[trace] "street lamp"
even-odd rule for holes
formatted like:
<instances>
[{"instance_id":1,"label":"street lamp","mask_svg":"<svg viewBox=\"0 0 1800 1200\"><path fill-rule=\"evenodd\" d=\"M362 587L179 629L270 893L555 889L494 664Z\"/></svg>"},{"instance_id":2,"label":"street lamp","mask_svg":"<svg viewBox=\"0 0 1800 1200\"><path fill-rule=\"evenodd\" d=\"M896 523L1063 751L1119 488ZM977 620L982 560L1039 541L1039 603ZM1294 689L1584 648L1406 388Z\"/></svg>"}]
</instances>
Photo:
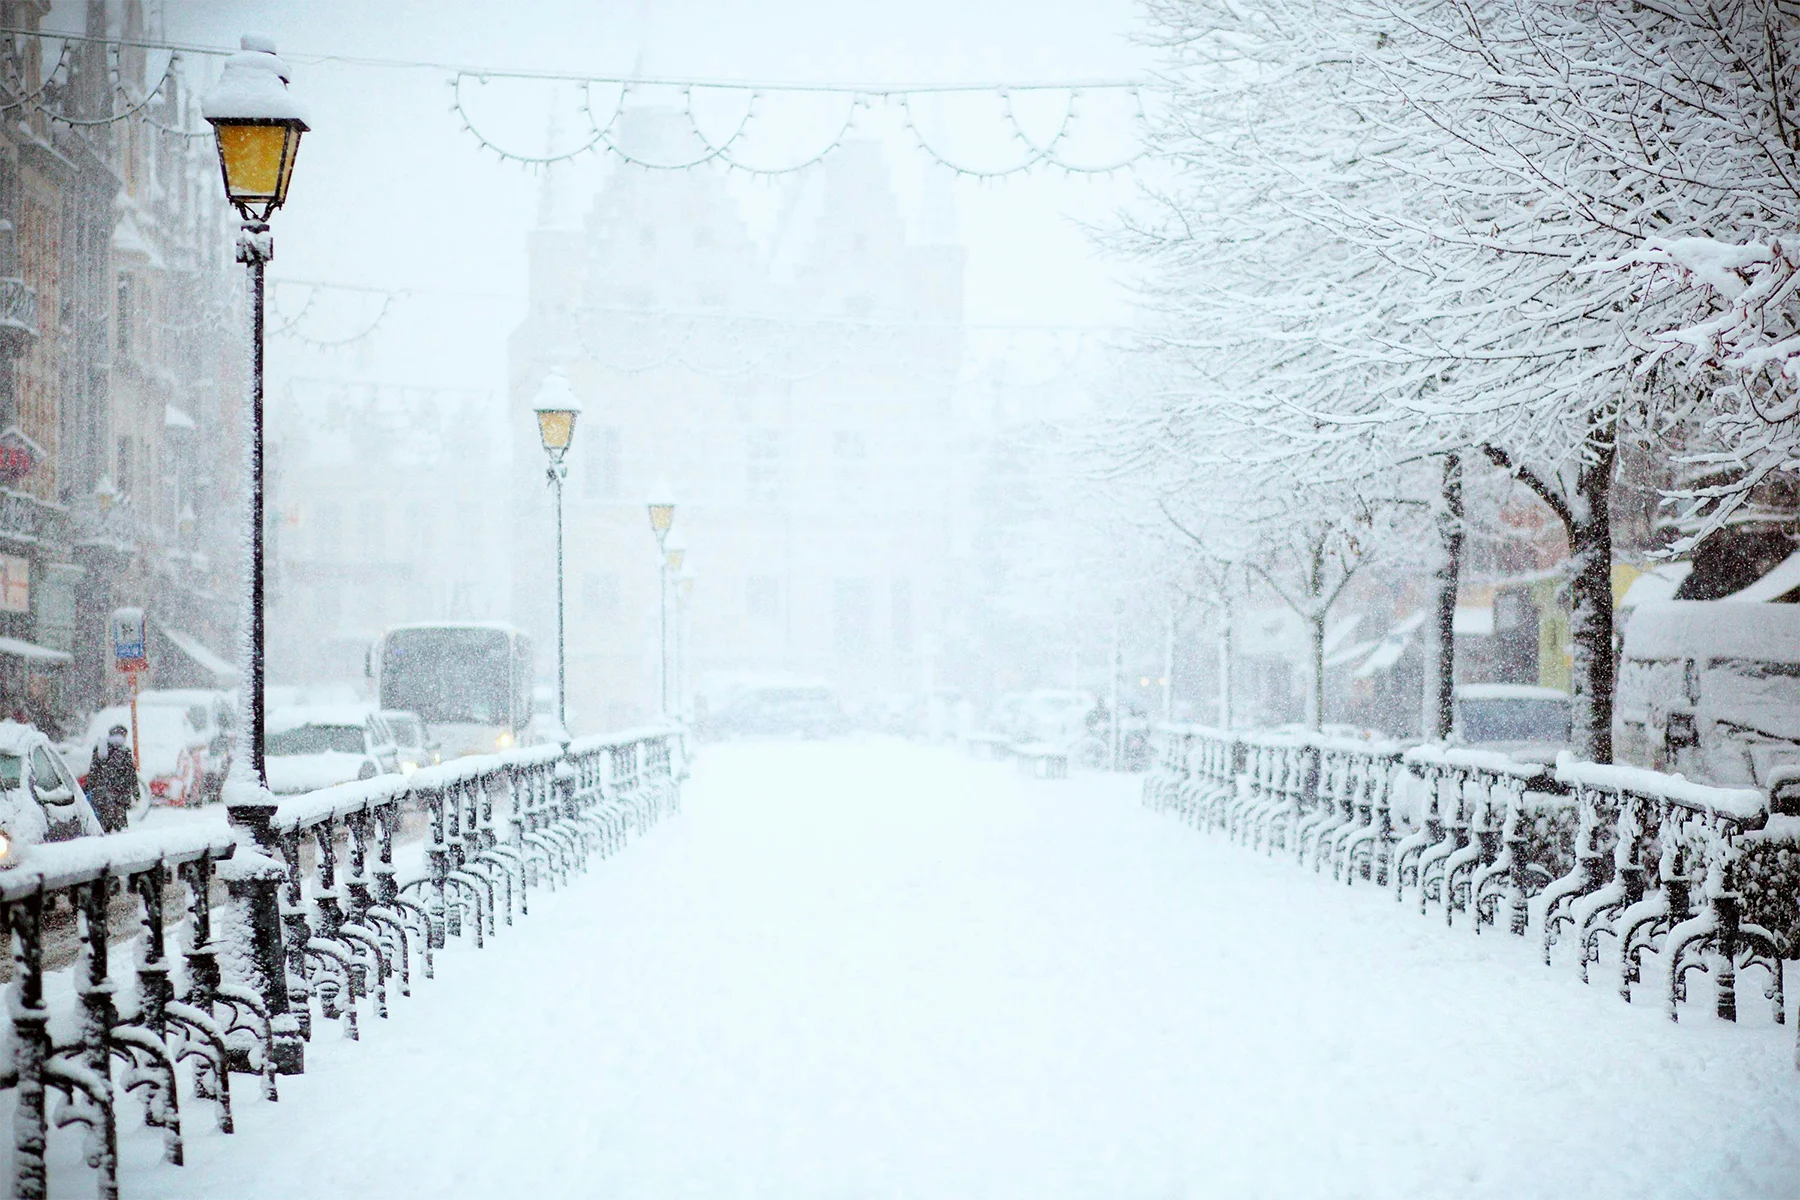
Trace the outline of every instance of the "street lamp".
<instances>
[{"instance_id":1,"label":"street lamp","mask_svg":"<svg viewBox=\"0 0 1800 1200\"><path fill-rule=\"evenodd\" d=\"M664 615L664 663L665 667L664 708L665 715L672 712L678 715L680 711L680 598L675 598L673 623L669 621L670 583L678 579L685 559L686 541L681 531L675 531L666 536L663 546L663 563L662 572Z\"/></svg>"},{"instance_id":2,"label":"street lamp","mask_svg":"<svg viewBox=\"0 0 1800 1200\"><path fill-rule=\"evenodd\" d=\"M689 661L691 650L691 601L696 575L691 562L680 568L676 583L677 618L676 623L675 679L676 705L678 712L686 714L685 692L691 668Z\"/></svg>"},{"instance_id":3,"label":"street lamp","mask_svg":"<svg viewBox=\"0 0 1800 1200\"><path fill-rule=\"evenodd\" d=\"M227 821L247 830L261 852L272 857L280 852L272 823L276 803L268 791L265 768L264 459L264 382L265 268L274 251L267 218L286 201L301 134L308 130L301 105L288 91L288 71L269 39L245 34L240 52L227 58L216 86L202 99L202 114L214 127L226 196L242 217L234 255L249 271L252 312L251 344L250 487L249 668L245 682L249 714L245 729L253 793L246 796L235 780L227 780ZM227 885L248 902L248 919L256 948L254 972L271 1025L271 1054L278 1072L295 1075L304 1069L304 1046L290 1005L282 911L274 880L249 878Z\"/></svg>"},{"instance_id":4,"label":"street lamp","mask_svg":"<svg viewBox=\"0 0 1800 1200\"><path fill-rule=\"evenodd\" d=\"M202 101L202 114L214 127L226 195L242 217L235 258L249 269L252 301L250 583L249 745L251 770L259 787L266 787L264 668L265 637L264 598L264 502L263 453L265 268L274 253L267 218L286 201L301 135L309 129L299 102L288 90L288 71L270 39L247 34L240 39L241 51L226 60L219 81Z\"/></svg>"},{"instance_id":5,"label":"street lamp","mask_svg":"<svg viewBox=\"0 0 1800 1200\"><path fill-rule=\"evenodd\" d=\"M545 377L534 403L541 443L549 459L547 477L555 495L556 522L557 616L557 721L563 737L568 737L566 719L566 687L563 498L562 486L567 472L565 460L582 407L561 368L552 368Z\"/></svg>"},{"instance_id":6,"label":"street lamp","mask_svg":"<svg viewBox=\"0 0 1800 1200\"><path fill-rule=\"evenodd\" d=\"M659 697L661 714L667 717L669 710L668 647L668 564L664 554L676 507L676 503L666 482L659 478L646 503L651 528L657 542L659 554Z\"/></svg>"}]
</instances>

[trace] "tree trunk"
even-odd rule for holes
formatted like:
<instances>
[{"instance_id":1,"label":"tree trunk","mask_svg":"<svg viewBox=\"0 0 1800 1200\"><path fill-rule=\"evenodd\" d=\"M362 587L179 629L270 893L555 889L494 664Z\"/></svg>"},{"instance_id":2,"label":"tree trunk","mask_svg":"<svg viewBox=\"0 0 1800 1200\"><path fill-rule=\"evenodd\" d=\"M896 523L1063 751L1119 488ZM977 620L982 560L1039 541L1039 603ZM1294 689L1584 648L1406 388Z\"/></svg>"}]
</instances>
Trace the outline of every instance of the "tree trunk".
<instances>
[{"instance_id":1,"label":"tree trunk","mask_svg":"<svg viewBox=\"0 0 1800 1200\"><path fill-rule=\"evenodd\" d=\"M1436 519L1443 557L1435 574L1435 610L1431 615L1432 649L1425 684L1424 734L1429 739L1442 740L1448 737L1453 728L1455 667L1454 622L1464 545L1462 473L1460 455L1448 454L1443 462L1442 505Z\"/></svg>"},{"instance_id":2,"label":"tree trunk","mask_svg":"<svg viewBox=\"0 0 1800 1200\"><path fill-rule=\"evenodd\" d=\"M1219 645L1219 675L1218 724L1221 729L1230 729L1232 725L1233 687L1232 668L1232 617L1230 604L1222 606L1221 633Z\"/></svg>"},{"instance_id":3,"label":"tree trunk","mask_svg":"<svg viewBox=\"0 0 1800 1200\"><path fill-rule=\"evenodd\" d=\"M1587 443L1588 459L1579 468L1568 528L1572 564L1571 609L1573 740L1577 755L1598 764L1612 762L1612 717L1615 673L1610 497L1617 452L1616 429L1610 422L1590 432Z\"/></svg>"},{"instance_id":4,"label":"tree trunk","mask_svg":"<svg viewBox=\"0 0 1800 1200\"><path fill-rule=\"evenodd\" d=\"M1310 633L1312 676L1307 701L1306 724L1310 729L1319 730L1323 724L1325 636L1326 615L1322 612L1307 618Z\"/></svg>"}]
</instances>

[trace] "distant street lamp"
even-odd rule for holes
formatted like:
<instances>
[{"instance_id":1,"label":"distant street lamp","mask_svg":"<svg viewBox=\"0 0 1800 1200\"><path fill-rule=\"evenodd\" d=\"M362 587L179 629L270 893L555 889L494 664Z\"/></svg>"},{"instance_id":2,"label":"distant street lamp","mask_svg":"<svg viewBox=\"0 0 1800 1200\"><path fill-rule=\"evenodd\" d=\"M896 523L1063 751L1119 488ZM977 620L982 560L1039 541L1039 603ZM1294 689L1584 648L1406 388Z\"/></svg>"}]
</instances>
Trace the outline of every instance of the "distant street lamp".
<instances>
[{"instance_id":1,"label":"distant street lamp","mask_svg":"<svg viewBox=\"0 0 1800 1200\"><path fill-rule=\"evenodd\" d=\"M685 560L686 540L679 530L668 535L664 543L662 579L664 603L664 651L667 683L664 704L664 713L680 714L680 605L677 597L673 622L669 622L670 584L679 577Z\"/></svg>"},{"instance_id":2,"label":"distant street lamp","mask_svg":"<svg viewBox=\"0 0 1800 1200\"><path fill-rule=\"evenodd\" d=\"M685 693L690 669L689 656L691 652L691 602L696 576L692 563L686 563L680 571L676 583L677 609L675 658L676 662L676 709L685 716L687 712Z\"/></svg>"},{"instance_id":3,"label":"distant street lamp","mask_svg":"<svg viewBox=\"0 0 1800 1200\"><path fill-rule=\"evenodd\" d=\"M647 510L652 531L657 541L659 556L659 702L662 715L667 716L669 712L668 645L668 584L669 572L665 554L666 545L674 517L676 504L666 482L658 479L647 501Z\"/></svg>"},{"instance_id":4,"label":"distant street lamp","mask_svg":"<svg viewBox=\"0 0 1800 1200\"><path fill-rule=\"evenodd\" d=\"M214 127L226 195L243 219L236 245L236 260L246 265L250 274L252 306L251 432L251 530L249 718L248 737L252 771L259 786L266 786L265 757L264 483L263 468L265 268L273 253L268 217L286 201L301 135L308 130L301 105L288 90L288 71L270 39L247 34L240 39L241 51L226 60L220 79L202 102L202 114Z\"/></svg>"},{"instance_id":5,"label":"distant street lamp","mask_svg":"<svg viewBox=\"0 0 1800 1200\"><path fill-rule=\"evenodd\" d=\"M568 737L566 718L566 685L563 484L567 471L565 460L582 407L561 369L552 368L539 389L534 406L542 445L549 459L548 480L555 494L556 525L557 669L557 720L562 736Z\"/></svg>"}]
</instances>

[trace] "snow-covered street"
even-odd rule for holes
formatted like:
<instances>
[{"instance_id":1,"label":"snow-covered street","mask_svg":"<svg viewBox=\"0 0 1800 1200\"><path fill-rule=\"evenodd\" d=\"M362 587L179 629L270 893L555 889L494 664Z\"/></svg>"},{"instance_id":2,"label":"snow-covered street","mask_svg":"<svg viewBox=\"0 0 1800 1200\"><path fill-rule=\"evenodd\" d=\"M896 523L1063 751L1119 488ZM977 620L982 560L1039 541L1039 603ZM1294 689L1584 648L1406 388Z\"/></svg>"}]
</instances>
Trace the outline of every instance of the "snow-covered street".
<instances>
[{"instance_id":1,"label":"snow-covered street","mask_svg":"<svg viewBox=\"0 0 1800 1200\"><path fill-rule=\"evenodd\" d=\"M1753 1001L1736 1029L1699 1014L1677 1028L1650 1005L1625 1006L1607 986L1582 987L1571 967L1543 968L1520 941L1447 930L1371 888L1349 890L1143 810L1134 776L1031 782L1006 767L892 742L712 746L698 762L681 814L562 893L533 899L533 914L483 952L457 948L357 1046L319 1025L304 1076L282 1080L281 1114L241 1086L236 1136L222 1137L192 1108L186 1168L164 1167L133 1110L124 1142L129 1195L178 1197L271 1197L679 1197L1672 1196L1791 1196L1800 1186L1800 1088L1789 1040ZM80 1172L60 1178L84 1195Z\"/></svg>"}]
</instances>

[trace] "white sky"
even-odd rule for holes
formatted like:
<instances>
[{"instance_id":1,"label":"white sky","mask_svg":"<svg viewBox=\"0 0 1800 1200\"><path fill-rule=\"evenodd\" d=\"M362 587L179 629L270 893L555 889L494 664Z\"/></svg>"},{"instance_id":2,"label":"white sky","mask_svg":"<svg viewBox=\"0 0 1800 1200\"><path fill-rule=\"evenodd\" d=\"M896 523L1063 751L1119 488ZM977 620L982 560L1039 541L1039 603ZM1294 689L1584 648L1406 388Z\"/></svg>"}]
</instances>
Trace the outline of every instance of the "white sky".
<instances>
[{"instance_id":1,"label":"white sky","mask_svg":"<svg viewBox=\"0 0 1800 1200\"><path fill-rule=\"evenodd\" d=\"M538 176L481 152L452 111L444 70L374 68L308 60L313 53L447 61L485 66L787 81L1034 81L1143 75L1151 54L1127 40L1138 15L1129 0L1059 3L1042 0L924 0L880 5L832 0L604 0L598 2L254 3L243 0L190 0L165 7L165 32L172 40L231 45L245 29L270 34L287 57L313 118L287 208L276 219L277 256L271 276L411 289L373 338L352 350L313 351L285 338L271 344L271 373L502 387L506 336L518 319L524 287L524 236L535 212ZM1128 172L1097 179L1040 174L998 182L958 181L959 224L969 255L966 314L971 322L1112 323L1127 315L1115 265L1101 258L1077 222L1102 220L1131 194ZM528 153L544 148L553 86L496 84L484 95L497 137ZM1077 146L1094 163L1122 158L1135 144L1124 111L1096 100ZM811 132L802 113L780 114L767 109L756 145L777 150ZM976 137L998 128L973 102L957 102L938 113L978 153ZM307 333L327 339L357 330L373 312L309 313ZM904 203L927 164L893 136L888 145ZM869 131L891 131L892 118L875 113ZM741 184L753 201L760 183Z\"/></svg>"}]
</instances>

